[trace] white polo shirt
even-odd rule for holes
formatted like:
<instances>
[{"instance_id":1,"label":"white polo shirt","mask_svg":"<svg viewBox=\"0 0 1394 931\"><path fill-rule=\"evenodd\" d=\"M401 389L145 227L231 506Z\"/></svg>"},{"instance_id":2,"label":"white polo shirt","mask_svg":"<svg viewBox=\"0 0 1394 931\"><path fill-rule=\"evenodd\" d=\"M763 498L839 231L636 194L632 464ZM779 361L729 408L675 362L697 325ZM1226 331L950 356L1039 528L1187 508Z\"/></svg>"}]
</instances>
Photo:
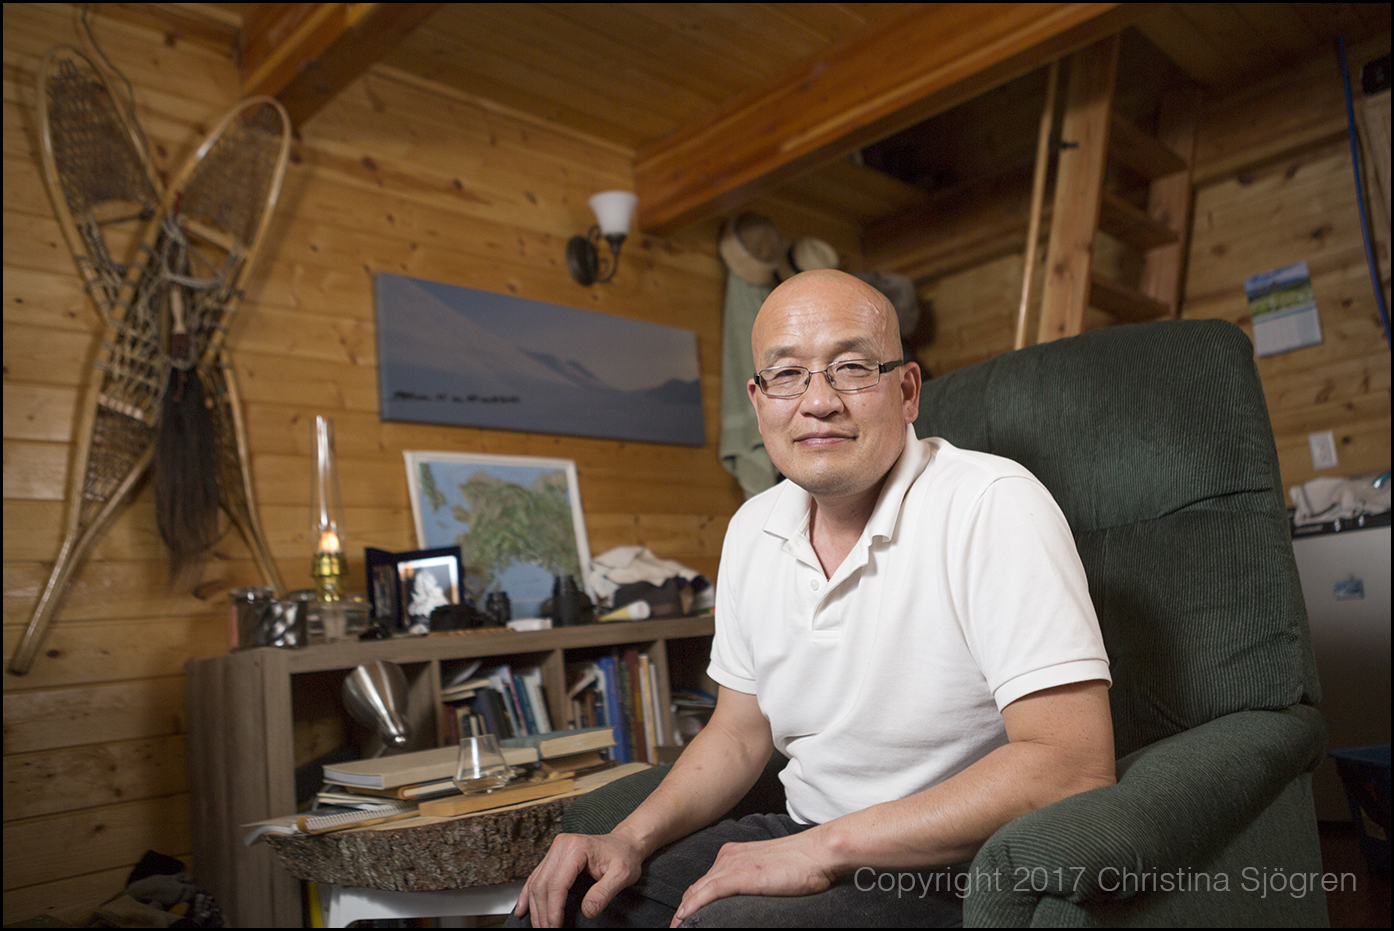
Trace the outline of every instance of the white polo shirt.
<instances>
[{"instance_id":1,"label":"white polo shirt","mask_svg":"<svg viewBox=\"0 0 1394 931\"><path fill-rule=\"evenodd\" d=\"M1023 467L1005 458L958 449L942 439L918 440L907 427L907 448L893 468L861 538L830 579L825 577L808 536L810 495L788 480L751 499L734 515L725 537L716 596L716 626L709 675L723 686L756 696L779 749L792 760L782 775L791 816L802 823L819 823L931 787L1007 742L1000 710L1023 695L1064 684L1112 678L1086 581L1067 522L1045 487Z\"/></svg>"}]
</instances>

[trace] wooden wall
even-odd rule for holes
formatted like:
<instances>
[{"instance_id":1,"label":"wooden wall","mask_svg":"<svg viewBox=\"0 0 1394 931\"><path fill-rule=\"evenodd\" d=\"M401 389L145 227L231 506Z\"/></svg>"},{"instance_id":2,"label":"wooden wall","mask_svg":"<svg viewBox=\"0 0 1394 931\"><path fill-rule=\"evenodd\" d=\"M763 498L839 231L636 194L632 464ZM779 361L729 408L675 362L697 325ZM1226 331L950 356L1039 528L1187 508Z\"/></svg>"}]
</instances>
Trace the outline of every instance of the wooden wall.
<instances>
[{"instance_id":1,"label":"wooden wall","mask_svg":"<svg viewBox=\"0 0 1394 931\"><path fill-rule=\"evenodd\" d=\"M313 414L329 414L336 422L350 554L366 545L402 550L415 546L401 451L420 448L575 458L593 553L634 541L714 575L726 522L742 497L716 458L722 270L711 223L673 241L633 236L613 284L584 289L569 279L564 260L565 240L594 222L585 201L596 190L630 186L633 153L377 68L302 128L258 276L244 301L230 339L242 386L263 523L288 585L309 585L308 495ZM194 591L169 589L149 488L139 493L76 578L30 675L4 678L4 921L109 897L147 847L180 857L191 850L185 733L183 663L227 650L225 608L229 587L260 582L246 548L234 532L223 541ZM698 333L708 444L699 449L378 421L371 275L382 270L689 328ZM4 5L4 650L8 659L57 553L77 392L98 328L52 214L34 159L33 73L44 50L60 41L81 44L74 7L65 5ZM129 76L161 170L172 170L239 93L232 53L213 31L196 35L97 15L93 25L106 54ZM362 559L351 561L351 585L362 589Z\"/></svg>"},{"instance_id":2,"label":"wooden wall","mask_svg":"<svg viewBox=\"0 0 1394 931\"><path fill-rule=\"evenodd\" d=\"M1228 318L1252 335L1242 280L1248 276L1306 259L1312 274L1325 341L1322 345L1257 360L1273 426L1285 489L1315 477L1307 444L1308 432L1332 429L1337 441L1339 467L1320 474L1347 475L1390 467L1390 350L1385 343L1361 240L1339 69L1333 52L1207 104L1198 129L1195 206L1182 312L1185 318ZM1022 274L1020 252L923 284L920 295L934 307L938 328L937 341L921 351L921 361L936 376L1011 349ZM1130 259L1108 237L1101 237L1096 260L1110 273L1125 272ZM1389 36L1350 49L1358 87L1358 65L1388 50ZM1389 285L1388 239L1379 247L1386 289ZM1086 325L1107 325L1109 319L1091 309Z\"/></svg>"}]
</instances>

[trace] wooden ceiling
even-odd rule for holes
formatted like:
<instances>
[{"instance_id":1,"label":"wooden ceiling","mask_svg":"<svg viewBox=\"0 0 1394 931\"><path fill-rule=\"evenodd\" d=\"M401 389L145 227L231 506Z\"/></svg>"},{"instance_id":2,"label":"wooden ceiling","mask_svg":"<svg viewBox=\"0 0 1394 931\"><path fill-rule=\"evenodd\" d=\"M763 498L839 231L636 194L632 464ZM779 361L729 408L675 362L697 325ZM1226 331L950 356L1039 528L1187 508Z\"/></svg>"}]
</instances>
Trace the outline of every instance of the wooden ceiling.
<instances>
[{"instance_id":1,"label":"wooden ceiling","mask_svg":"<svg viewBox=\"0 0 1394 931\"><path fill-rule=\"evenodd\" d=\"M636 150L663 138L794 65L911 4L629 3L483 3L444 5L383 59L384 63Z\"/></svg>"},{"instance_id":2,"label":"wooden ceiling","mask_svg":"<svg viewBox=\"0 0 1394 931\"><path fill-rule=\"evenodd\" d=\"M640 173L646 153L762 92L806 66L811 80L851 42L902 23L922 4L844 3L451 3L426 14L377 59L381 64L529 114L635 153ZM903 211L937 189L982 183L986 175L1018 173L1031 156L1043 80L1038 68L1019 68L992 88L900 132L899 146L918 160L912 169L898 170L884 157L898 146L895 138L866 150L882 172L840 157L873 141L863 138L839 151L819 150L819 162L735 191L749 203L753 194L862 228ZM1145 127L1164 85L1189 79L1215 97L1328 51L1338 32L1352 43L1390 30L1390 5L1380 3L1213 3L1132 5L1119 81L1118 106ZM214 4L223 15L250 21L278 4ZM668 230L685 221L676 208L665 216ZM720 209L728 213L735 204L728 197ZM879 68L865 67L870 84Z\"/></svg>"},{"instance_id":3,"label":"wooden ceiling","mask_svg":"<svg viewBox=\"0 0 1394 931\"><path fill-rule=\"evenodd\" d=\"M454 3L444 5L382 59L384 63L638 151L872 23L888 19L913 3ZM1353 41L1391 28L1389 4L1295 3L1189 3L1163 5L1139 20L1136 27L1189 77L1214 90L1262 77L1329 47L1338 31Z\"/></svg>"}]
</instances>

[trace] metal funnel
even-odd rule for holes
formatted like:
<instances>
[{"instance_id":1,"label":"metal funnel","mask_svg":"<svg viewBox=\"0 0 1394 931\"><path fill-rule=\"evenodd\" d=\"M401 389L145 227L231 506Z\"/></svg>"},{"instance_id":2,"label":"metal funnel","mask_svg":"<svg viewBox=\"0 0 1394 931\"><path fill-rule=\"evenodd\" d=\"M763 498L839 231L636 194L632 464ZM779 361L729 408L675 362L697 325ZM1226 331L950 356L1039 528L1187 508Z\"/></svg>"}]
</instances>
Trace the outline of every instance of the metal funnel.
<instances>
[{"instance_id":1,"label":"metal funnel","mask_svg":"<svg viewBox=\"0 0 1394 931\"><path fill-rule=\"evenodd\" d=\"M406 746L411 736L411 728L406 719L408 695L406 678L401 668L394 663L375 661L357 667L345 678L342 691L344 705L355 720L374 731L384 743L386 749L400 749Z\"/></svg>"}]
</instances>

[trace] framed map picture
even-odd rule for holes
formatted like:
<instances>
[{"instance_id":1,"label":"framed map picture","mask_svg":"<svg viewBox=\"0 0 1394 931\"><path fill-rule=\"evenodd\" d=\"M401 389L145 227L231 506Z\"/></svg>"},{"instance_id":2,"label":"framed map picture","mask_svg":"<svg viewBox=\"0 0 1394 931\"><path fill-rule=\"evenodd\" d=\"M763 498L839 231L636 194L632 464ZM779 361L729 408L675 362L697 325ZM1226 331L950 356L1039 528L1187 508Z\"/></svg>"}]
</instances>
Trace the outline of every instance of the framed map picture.
<instances>
[{"instance_id":1,"label":"framed map picture","mask_svg":"<svg viewBox=\"0 0 1394 931\"><path fill-rule=\"evenodd\" d=\"M459 545L461 549L464 591L482 606L489 591L502 591L508 595L514 618L537 617L543 601L551 596L554 576L572 575L582 584L590 559L574 460L440 452L404 451L418 545L424 549Z\"/></svg>"}]
</instances>

